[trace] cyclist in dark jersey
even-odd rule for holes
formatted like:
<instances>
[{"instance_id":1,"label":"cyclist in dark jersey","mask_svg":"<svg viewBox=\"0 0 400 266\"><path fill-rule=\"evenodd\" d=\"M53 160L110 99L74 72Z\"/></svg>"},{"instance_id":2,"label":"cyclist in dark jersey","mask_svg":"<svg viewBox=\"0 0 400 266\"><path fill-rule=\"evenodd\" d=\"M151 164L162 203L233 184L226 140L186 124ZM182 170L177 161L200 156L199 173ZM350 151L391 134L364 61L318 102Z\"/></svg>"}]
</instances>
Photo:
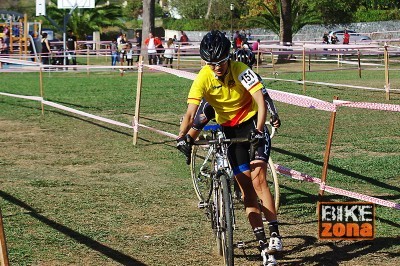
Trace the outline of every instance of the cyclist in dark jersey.
<instances>
[{"instance_id":1,"label":"cyclist in dark jersey","mask_svg":"<svg viewBox=\"0 0 400 266\"><path fill-rule=\"evenodd\" d=\"M230 60L230 51L231 43L221 31L211 31L205 35L200 45L200 55L207 65L201 69L193 83L188 96L188 108L183 118L177 140L177 148L186 155L190 155L193 138L188 134L194 123L194 119L203 97L214 108L216 122L220 124L227 138L246 137L250 134L254 135L258 145L255 159L251 161L249 153L250 143L231 144L228 148L228 158L236 179L241 189L248 219L258 242L264 266L277 265L273 253L282 250L282 244L279 231L276 211L271 193L266 182L266 171L269 154L270 138L265 125L266 105L262 91L264 87L259 78L248 66L240 62ZM259 198L262 204L261 210L268 221L269 233L270 233L269 244L266 236L258 202ZM206 116L209 109L205 107L201 112ZM274 124L280 123L274 120Z\"/></svg>"}]
</instances>

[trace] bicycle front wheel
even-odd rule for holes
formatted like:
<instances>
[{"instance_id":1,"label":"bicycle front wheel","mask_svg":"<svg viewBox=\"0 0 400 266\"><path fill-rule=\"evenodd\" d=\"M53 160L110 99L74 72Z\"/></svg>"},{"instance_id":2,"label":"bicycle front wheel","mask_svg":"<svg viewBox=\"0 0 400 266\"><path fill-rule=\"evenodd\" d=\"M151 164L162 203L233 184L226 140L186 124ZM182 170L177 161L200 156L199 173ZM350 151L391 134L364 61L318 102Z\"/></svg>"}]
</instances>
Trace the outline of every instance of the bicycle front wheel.
<instances>
[{"instance_id":1,"label":"bicycle front wheel","mask_svg":"<svg viewBox=\"0 0 400 266\"><path fill-rule=\"evenodd\" d=\"M213 156L212 147L208 146L194 146L192 150L191 159L191 174L193 186L197 197L201 202L208 202L209 200L212 182L211 181L211 172L213 169L212 161L213 163Z\"/></svg>"},{"instance_id":2,"label":"bicycle front wheel","mask_svg":"<svg viewBox=\"0 0 400 266\"><path fill-rule=\"evenodd\" d=\"M220 230L221 242L220 242L224 260L224 264L229 266L234 265L233 239L233 203L231 193L231 189L229 185L229 175L225 173L221 173L219 177L220 182L219 191L218 195L219 195L218 203L219 205L219 222Z\"/></svg>"},{"instance_id":3,"label":"bicycle front wheel","mask_svg":"<svg viewBox=\"0 0 400 266\"><path fill-rule=\"evenodd\" d=\"M267 176L267 182L275 202L275 207L276 211L278 211L280 204L280 191L278 178L276 170L273 162L271 158L271 156L268 161Z\"/></svg>"}]
</instances>

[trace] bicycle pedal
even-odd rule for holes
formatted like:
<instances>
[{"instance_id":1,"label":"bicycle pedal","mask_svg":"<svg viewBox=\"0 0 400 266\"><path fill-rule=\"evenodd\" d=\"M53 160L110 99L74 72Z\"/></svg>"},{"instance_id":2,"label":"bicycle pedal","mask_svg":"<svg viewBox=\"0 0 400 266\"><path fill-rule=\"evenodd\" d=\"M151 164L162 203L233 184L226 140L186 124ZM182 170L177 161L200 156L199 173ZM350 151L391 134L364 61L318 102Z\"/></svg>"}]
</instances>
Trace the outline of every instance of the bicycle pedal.
<instances>
[{"instance_id":1,"label":"bicycle pedal","mask_svg":"<svg viewBox=\"0 0 400 266\"><path fill-rule=\"evenodd\" d=\"M201 201L198 203L198 207L199 209L203 209L209 206L208 205L206 202Z\"/></svg>"},{"instance_id":2,"label":"bicycle pedal","mask_svg":"<svg viewBox=\"0 0 400 266\"><path fill-rule=\"evenodd\" d=\"M239 248L243 248L241 249L245 248L245 243L243 241L239 241L238 243L237 241L237 247Z\"/></svg>"}]
</instances>

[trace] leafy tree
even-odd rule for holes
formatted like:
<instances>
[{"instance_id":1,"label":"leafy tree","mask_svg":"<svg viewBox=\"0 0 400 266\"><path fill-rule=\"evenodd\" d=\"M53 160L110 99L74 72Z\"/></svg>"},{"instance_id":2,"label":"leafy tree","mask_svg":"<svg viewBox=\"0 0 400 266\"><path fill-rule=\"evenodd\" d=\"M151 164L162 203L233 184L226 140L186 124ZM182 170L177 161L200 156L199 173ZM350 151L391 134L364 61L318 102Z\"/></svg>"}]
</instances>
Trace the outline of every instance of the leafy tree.
<instances>
[{"instance_id":1,"label":"leafy tree","mask_svg":"<svg viewBox=\"0 0 400 266\"><path fill-rule=\"evenodd\" d=\"M128 18L136 19L140 16L142 15L143 9L143 1L141 0L129 0L131 1L127 1L127 5L123 10L123 15Z\"/></svg>"},{"instance_id":2,"label":"leafy tree","mask_svg":"<svg viewBox=\"0 0 400 266\"><path fill-rule=\"evenodd\" d=\"M91 9L85 9L76 8L73 12L66 27L74 32L78 39L84 39L86 35L92 34L93 31L97 31L102 32L106 28L115 26L125 30L125 26L121 19L121 6L113 4L107 5L105 0L95 0L95 8ZM50 3L46 9L47 16L53 20L61 27L63 26L65 17L70 10L62 9L57 9L57 0L51 0Z\"/></svg>"},{"instance_id":3,"label":"leafy tree","mask_svg":"<svg viewBox=\"0 0 400 266\"><path fill-rule=\"evenodd\" d=\"M170 6L176 9L180 15L184 18L189 19L197 19L204 18L207 12L208 2L208 1L212 2L212 0L170 0ZM209 4L212 5L212 3Z\"/></svg>"},{"instance_id":4,"label":"leafy tree","mask_svg":"<svg viewBox=\"0 0 400 266\"><path fill-rule=\"evenodd\" d=\"M320 15L324 24L338 24L349 23L353 21L353 16L357 10L360 5L360 0L334 0L336 1L328 0L302 0L302 2L306 2L310 8L316 10Z\"/></svg>"},{"instance_id":5,"label":"leafy tree","mask_svg":"<svg viewBox=\"0 0 400 266\"><path fill-rule=\"evenodd\" d=\"M321 20L317 13L311 9L308 9L301 5L295 0L273 0L274 4L270 1L267 3L258 1L259 6L258 10L261 10L258 16L249 18L249 21L261 27L272 31L279 36L282 43L292 43L292 36L298 32L302 28L306 25L311 24L320 23Z\"/></svg>"}]
</instances>

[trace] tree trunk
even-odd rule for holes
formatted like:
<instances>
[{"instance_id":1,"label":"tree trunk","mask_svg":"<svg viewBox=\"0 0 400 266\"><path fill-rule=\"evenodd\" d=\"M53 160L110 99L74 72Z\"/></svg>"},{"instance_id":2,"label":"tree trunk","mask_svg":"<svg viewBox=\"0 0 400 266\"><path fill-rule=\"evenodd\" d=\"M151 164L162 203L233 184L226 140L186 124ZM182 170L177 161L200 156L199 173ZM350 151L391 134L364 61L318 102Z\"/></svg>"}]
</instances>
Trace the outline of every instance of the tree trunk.
<instances>
[{"instance_id":1,"label":"tree trunk","mask_svg":"<svg viewBox=\"0 0 400 266\"><path fill-rule=\"evenodd\" d=\"M154 31L155 23L155 0L143 0L143 10L142 19L143 17L142 24L142 43L141 47L142 47L141 51L141 55L142 55L144 60L147 56L147 48L145 44L144 43L147 38L149 34L149 33Z\"/></svg>"},{"instance_id":2,"label":"tree trunk","mask_svg":"<svg viewBox=\"0 0 400 266\"><path fill-rule=\"evenodd\" d=\"M292 45L292 21L291 17L292 7L292 0L281 0L280 24L280 43L281 45L290 46ZM290 56L286 55L280 55L278 58L278 62L282 62L287 60Z\"/></svg>"},{"instance_id":3,"label":"tree trunk","mask_svg":"<svg viewBox=\"0 0 400 266\"><path fill-rule=\"evenodd\" d=\"M206 21L208 19L209 19L211 12L212 4L213 0L208 0L208 5L207 12L205 16Z\"/></svg>"}]
</instances>

